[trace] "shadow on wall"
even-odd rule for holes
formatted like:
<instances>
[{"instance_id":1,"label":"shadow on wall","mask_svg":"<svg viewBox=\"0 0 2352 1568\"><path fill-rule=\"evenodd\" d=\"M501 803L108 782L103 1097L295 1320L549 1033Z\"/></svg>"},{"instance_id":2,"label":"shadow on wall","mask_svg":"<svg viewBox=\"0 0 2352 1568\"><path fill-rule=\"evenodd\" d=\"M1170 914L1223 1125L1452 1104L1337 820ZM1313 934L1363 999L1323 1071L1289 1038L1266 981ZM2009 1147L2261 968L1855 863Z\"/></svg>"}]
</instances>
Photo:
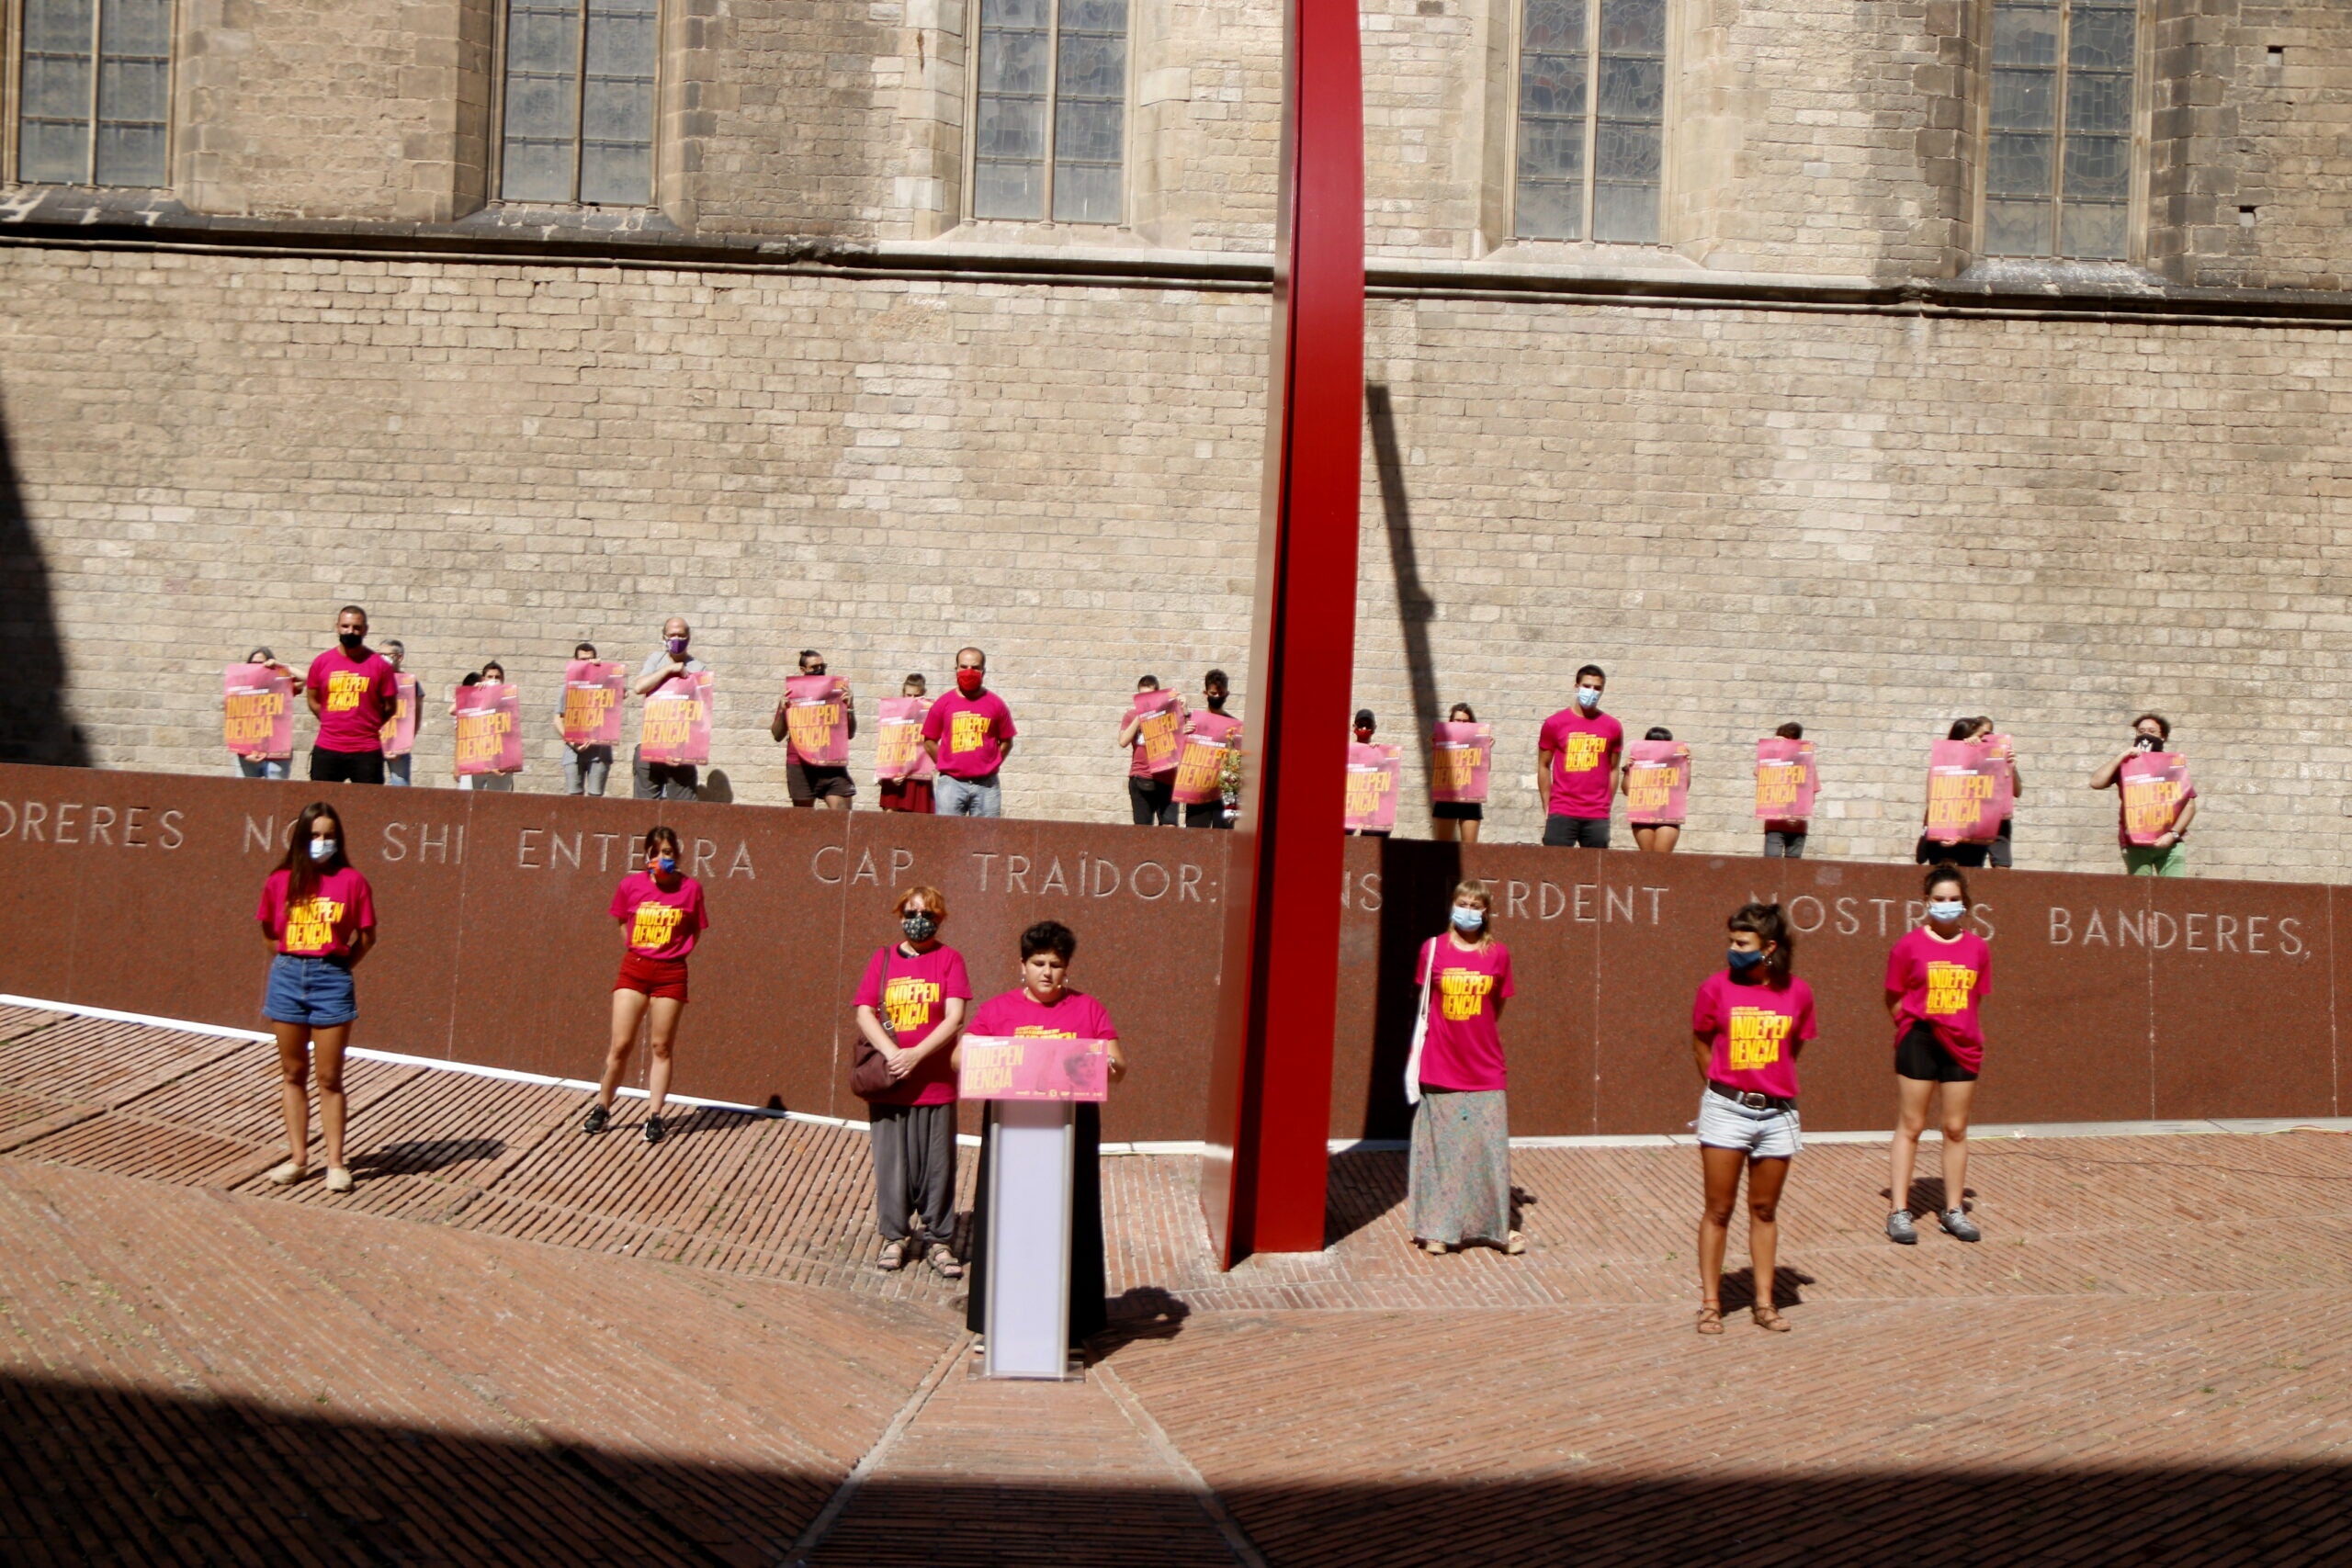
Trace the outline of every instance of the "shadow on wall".
<instances>
[{"instance_id":1,"label":"shadow on wall","mask_svg":"<svg viewBox=\"0 0 2352 1568\"><path fill-rule=\"evenodd\" d=\"M65 663L50 591L48 569L33 536L5 423L0 423L0 669L8 672L0 682L0 761L72 766L88 766L88 750L84 736L69 716L64 704Z\"/></svg>"},{"instance_id":2,"label":"shadow on wall","mask_svg":"<svg viewBox=\"0 0 2352 1568\"><path fill-rule=\"evenodd\" d=\"M241 1400L44 1380L0 1380L0 1448L18 1485L0 1527L0 1549L12 1561L49 1561L66 1541L75 1561L522 1562L712 1563L794 1561L793 1547L843 1477L837 1473L695 1462L549 1439L535 1442L301 1413ZM1258 1478L1220 1491L1220 1500L1273 1567L1326 1562L1548 1564L1563 1562L1871 1561L2155 1562L2221 1557L2258 1563L2324 1562L2352 1524L2352 1468L2323 1464L1910 1469L1892 1463L1833 1472L1707 1477L1612 1475L1498 1478L1489 1483ZM1230 1562L1190 1491L1087 1480L1076 1466L1067 1484L928 1473L912 1484L885 1476L869 1483L805 1561L815 1565L916 1560L943 1568L1012 1562Z\"/></svg>"}]
</instances>

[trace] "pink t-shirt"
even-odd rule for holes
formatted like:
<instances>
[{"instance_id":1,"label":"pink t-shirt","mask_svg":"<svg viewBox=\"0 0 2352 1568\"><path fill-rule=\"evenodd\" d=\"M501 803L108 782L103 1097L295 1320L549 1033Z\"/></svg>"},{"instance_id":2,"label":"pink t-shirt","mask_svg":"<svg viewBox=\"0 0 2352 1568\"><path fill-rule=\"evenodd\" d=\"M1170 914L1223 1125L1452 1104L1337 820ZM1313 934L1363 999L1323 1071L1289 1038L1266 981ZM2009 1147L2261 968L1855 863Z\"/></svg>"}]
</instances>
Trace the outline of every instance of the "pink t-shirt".
<instances>
[{"instance_id":1,"label":"pink t-shirt","mask_svg":"<svg viewBox=\"0 0 2352 1568\"><path fill-rule=\"evenodd\" d=\"M1735 980L1727 971L1717 971L1701 984L1693 1004L1692 1032L1712 1039L1709 1078L1729 1088L1794 1100L1799 1094L1795 1047L1816 1037L1814 997L1805 980L1792 976L1784 990L1761 981L1749 985Z\"/></svg>"},{"instance_id":2,"label":"pink t-shirt","mask_svg":"<svg viewBox=\"0 0 2352 1568\"><path fill-rule=\"evenodd\" d=\"M1187 732L1221 744L1226 742L1242 728L1242 721L1228 715L1203 710L1191 710L1185 728Z\"/></svg>"},{"instance_id":3,"label":"pink t-shirt","mask_svg":"<svg viewBox=\"0 0 2352 1568\"><path fill-rule=\"evenodd\" d=\"M371 649L363 660L353 660L338 645L319 654L311 664L306 680L307 689L319 693L322 704L318 718L317 746L329 751L381 754L383 725L396 714L398 692L396 673L388 660Z\"/></svg>"},{"instance_id":4,"label":"pink t-shirt","mask_svg":"<svg viewBox=\"0 0 2352 1568\"><path fill-rule=\"evenodd\" d=\"M968 698L954 690L933 700L923 720L923 736L938 744L937 767L940 773L964 780L983 778L999 771L1006 743L1018 735L1006 704L992 691L984 690L977 698Z\"/></svg>"},{"instance_id":5,"label":"pink t-shirt","mask_svg":"<svg viewBox=\"0 0 2352 1568\"><path fill-rule=\"evenodd\" d=\"M348 955L358 931L375 927L371 888L357 869L347 866L321 876L312 896L288 908L289 872L281 868L268 874L255 915L281 953L311 957Z\"/></svg>"},{"instance_id":6,"label":"pink t-shirt","mask_svg":"<svg viewBox=\"0 0 2352 1568\"><path fill-rule=\"evenodd\" d=\"M1964 1070L1981 1072L1984 1045L1979 1006L1991 988L1989 945L1976 932L1963 930L1949 943L1939 939L1922 926L1900 938L1890 952L1883 989L1895 998L1895 1038L1897 1044L1917 1022L1927 1021L1939 1042Z\"/></svg>"},{"instance_id":7,"label":"pink t-shirt","mask_svg":"<svg viewBox=\"0 0 2352 1568\"><path fill-rule=\"evenodd\" d=\"M972 998L965 961L956 950L938 943L910 957L899 943L894 942L875 952L854 997L853 1006L875 1009L899 1044L909 1049L922 1043L941 1021L948 999ZM927 1055L906 1077L872 1098L871 1102L907 1105L945 1104L957 1099L956 1073L952 1064L952 1042ZM887 992L883 981L886 964L888 976Z\"/></svg>"},{"instance_id":8,"label":"pink t-shirt","mask_svg":"<svg viewBox=\"0 0 2352 1568\"><path fill-rule=\"evenodd\" d=\"M1553 753L1548 807L1550 815L1607 819L1611 813L1611 773L1618 765L1623 748L1623 729L1617 719L1604 713L1587 716L1573 706L1548 717L1540 732L1539 750Z\"/></svg>"},{"instance_id":9,"label":"pink t-shirt","mask_svg":"<svg viewBox=\"0 0 2352 1568\"><path fill-rule=\"evenodd\" d=\"M1113 1040L1119 1037L1107 1011L1092 995L1067 990L1050 1009L1038 1003L1022 987L994 997L980 1006L967 1032L982 1036Z\"/></svg>"},{"instance_id":10,"label":"pink t-shirt","mask_svg":"<svg viewBox=\"0 0 2352 1568\"><path fill-rule=\"evenodd\" d=\"M1428 1023L1419 1077L1422 1086L1467 1092L1500 1091L1506 1088L1506 1070L1498 1027L1498 1003L1515 994L1509 947L1492 940L1480 948L1464 951L1448 934L1424 943L1414 972L1416 986L1429 982ZM1433 981L1429 974L1432 952L1438 955Z\"/></svg>"},{"instance_id":11,"label":"pink t-shirt","mask_svg":"<svg viewBox=\"0 0 2352 1568\"><path fill-rule=\"evenodd\" d=\"M639 871L624 877L616 889L607 913L625 924L628 951L647 958L661 960L683 959L690 953L708 924L702 886L695 877L680 876L674 888L663 891L651 873Z\"/></svg>"}]
</instances>

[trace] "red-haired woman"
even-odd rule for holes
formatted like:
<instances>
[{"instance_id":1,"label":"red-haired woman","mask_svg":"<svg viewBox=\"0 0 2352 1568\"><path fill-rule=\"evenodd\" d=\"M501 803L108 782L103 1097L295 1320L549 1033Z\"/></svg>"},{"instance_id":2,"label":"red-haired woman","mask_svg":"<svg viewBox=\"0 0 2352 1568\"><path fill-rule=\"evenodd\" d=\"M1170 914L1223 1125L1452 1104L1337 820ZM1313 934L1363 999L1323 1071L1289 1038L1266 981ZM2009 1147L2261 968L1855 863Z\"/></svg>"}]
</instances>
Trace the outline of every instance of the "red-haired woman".
<instances>
[{"instance_id":1,"label":"red-haired woman","mask_svg":"<svg viewBox=\"0 0 2352 1568\"><path fill-rule=\"evenodd\" d=\"M345 1157L347 1103L342 1082L343 1058L356 1010L353 970L373 947L376 935L371 889L346 857L343 827L334 807L321 801L304 807L290 827L285 854L266 880L256 912L262 933L275 949L262 1010L275 1034L279 1055L280 1096L289 1158L269 1173L272 1182L290 1186L307 1175L308 1082L316 1065L328 1191L349 1192L355 1185Z\"/></svg>"}]
</instances>

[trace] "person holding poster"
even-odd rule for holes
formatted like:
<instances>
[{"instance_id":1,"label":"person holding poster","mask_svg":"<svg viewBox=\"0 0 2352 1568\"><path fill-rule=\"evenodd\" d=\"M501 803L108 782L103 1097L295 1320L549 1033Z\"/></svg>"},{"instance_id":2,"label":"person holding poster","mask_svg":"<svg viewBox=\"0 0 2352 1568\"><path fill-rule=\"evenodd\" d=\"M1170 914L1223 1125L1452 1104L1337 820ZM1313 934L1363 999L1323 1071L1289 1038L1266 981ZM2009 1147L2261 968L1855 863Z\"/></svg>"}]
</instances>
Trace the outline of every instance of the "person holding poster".
<instances>
[{"instance_id":1,"label":"person holding poster","mask_svg":"<svg viewBox=\"0 0 2352 1568\"><path fill-rule=\"evenodd\" d=\"M1932 755L1927 803L1923 808L1923 831L1915 847L1915 863L1927 865L1948 863L1977 870L1987 863L1988 849L1997 833L1997 821L1984 821L1984 803L1996 796L1998 781L1986 757L1972 760L1973 773L1945 760L1954 755L1952 743L1975 744L1980 721L1971 716L1954 721L1948 730L1947 745L1937 746ZM1952 818L1939 825L1939 818Z\"/></svg>"},{"instance_id":2,"label":"person holding poster","mask_svg":"<svg viewBox=\"0 0 2352 1568\"><path fill-rule=\"evenodd\" d=\"M518 766L468 773L459 767L473 748L497 742L497 750L506 750L498 724L503 716L511 730L514 714L503 711L499 693L506 684L503 666L494 660L487 661L480 672L468 674L454 692L449 710L459 744L453 755L453 776L459 790L513 793Z\"/></svg>"},{"instance_id":3,"label":"person holding poster","mask_svg":"<svg viewBox=\"0 0 2352 1568\"><path fill-rule=\"evenodd\" d=\"M1609 848L1612 802L1620 788L1620 763L1623 742L1622 725L1600 709L1607 677L1599 666L1588 664L1578 670L1574 705L1547 718L1539 735L1539 776L1544 783L1546 822L1542 842L1548 846Z\"/></svg>"},{"instance_id":4,"label":"person holding poster","mask_svg":"<svg viewBox=\"0 0 2352 1568\"><path fill-rule=\"evenodd\" d=\"M627 1070L641 1020L646 1023L652 1058L648 1076L648 1115L640 1133L645 1145L659 1145L667 1134L663 1120L678 1024L688 998L687 959L708 923L703 890L697 879L681 873L682 849L678 834L664 825L648 830L642 844L643 869L625 875L614 893L607 913L625 928L625 954L612 994L610 1044L596 1099L582 1122L582 1132L593 1135L606 1130L620 1080Z\"/></svg>"},{"instance_id":5,"label":"person holding poster","mask_svg":"<svg viewBox=\"0 0 2352 1568\"><path fill-rule=\"evenodd\" d=\"M633 690L639 698L684 693L691 689L690 676L704 671L707 666L690 655L691 627L683 617L673 616L664 623L662 646L645 660ZM640 744L633 755L633 797L640 799L695 799L699 778L698 765L688 762L662 762L646 760Z\"/></svg>"},{"instance_id":6,"label":"person holding poster","mask_svg":"<svg viewBox=\"0 0 2352 1568\"><path fill-rule=\"evenodd\" d=\"M1455 703L1433 739L1431 823L1433 838L1440 841L1476 842L1481 829L1483 805L1490 779L1492 750L1491 730L1478 724L1470 704Z\"/></svg>"},{"instance_id":7,"label":"person holding poster","mask_svg":"<svg viewBox=\"0 0 2352 1568\"><path fill-rule=\"evenodd\" d=\"M934 814L933 782L935 768L922 743L922 725L928 710L926 676L917 672L905 676L899 699L882 702L882 736L878 766L880 810L920 814Z\"/></svg>"},{"instance_id":8,"label":"person holding poster","mask_svg":"<svg viewBox=\"0 0 2352 1568\"><path fill-rule=\"evenodd\" d=\"M1363 707L1354 714L1351 730L1353 739L1347 762L1348 791L1345 802L1345 831L1348 836L1393 837L1399 759L1396 749L1373 744L1377 724L1372 710Z\"/></svg>"},{"instance_id":9,"label":"person holding poster","mask_svg":"<svg viewBox=\"0 0 2352 1568\"><path fill-rule=\"evenodd\" d=\"M328 1191L349 1192L355 1184L345 1157L347 1102L342 1081L343 1059L357 1010L352 972L372 949L377 936L370 886L346 858L345 829L333 807L322 801L305 807L289 828L285 853L266 880L255 916L274 952L261 1010L276 1038L282 1116L289 1158L268 1173L276 1185L291 1186L307 1176L309 1081L315 1066Z\"/></svg>"},{"instance_id":10,"label":"person holding poster","mask_svg":"<svg viewBox=\"0 0 2352 1568\"><path fill-rule=\"evenodd\" d=\"M562 743L560 763L565 795L601 797L605 794L613 758L613 745L618 737L621 665L600 663L594 645L584 641L576 644L566 671L566 682L554 714L554 727Z\"/></svg>"},{"instance_id":11,"label":"person holding poster","mask_svg":"<svg viewBox=\"0 0 2352 1568\"><path fill-rule=\"evenodd\" d=\"M363 607L347 604L337 615L337 646L322 652L311 661L303 690L319 728L309 767L311 781L382 784L385 775L381 727L396 713L398 685L394 670L382 655L366 647L368 619Z\"/></svg>"},{"instance_id":12,"label":"person holding poster","mask_svg":"<svg viewBox=\"0 0 2352 1568\"><path fill-rule=\"evenodd\" d=\"M1791 721L1778 726L1771 739L1758 743L1758 804L1762 819L1765 858L1804 858L1809 829L1809 817L1819 783L1814 748L1804 744L1804 726ZM1789 816L1765 816L1784 803L1794 808Z\"/></svg>"},{"instance_id":13,"label":"person holding poster","mask_svg":"<svg viewBox=\"0 0 2352 1568\"><path fill-rule=\"evenodd\" d=\"M972 1019L967 1033L984 1037L1052 1038L1103 1041L1107 1047L1107 1072L1112 1084L1123 1080L1128 1068L1114 1024L1099 999L1068 987L1069 969L1078 942L1062 923L1047 919L1027 927L1019 939L1022 986L982 1003ZM1074 1106L1075 1143L1072 1190L1069 1344L1073 1349L1107 1325L1106 1275L1100 1182L1100 1105L1082 1101ZM976 1335L985 1331L987 1234L994 1118L984 1123L969 1250L967 1327ZM960 1042L954 1056L960 1066Z\"/></svg>"},{"instance_id":14,"label":"person holding poster","mask_svg":"<svg viewBox=\"0 0 2352 1568\"><path fill-rule=\"evenodd\" d=\"M964 959L936 937L948 911L944 896L935 887L918 886L904 890L891 908L903 935L875 952L854 998L854 1022L863 1039L883 1060L890 1078L887 1089L861 1095L867 1100L880 1247L875 1266L883 1272L896 1271L907 1262L910 1242L943 1278L958 1279L965 1272L953 1249L957 1086L953 1048L973 996Z\"/></svg>"},{"instance_id":15,"label":"person holding poster","mask_svg":"<svg viewBox=\"0 0 2352 1568\"><path fill-rule=\"evenodd\" d=\"M850 810L856 789L848 766L848 742L858 733L854 698L847 681L829 677L826 658L816 649L802 649L798 656L798 675L790 681L771 718L771 739L787 744L786 773L788 797L795 807Z\"/></svg>"},{"instance_id":16,"label":"person holding poster","mask_svg":"<svg viewBox=\"0 0 2352 1568\"><path fill-rule=\"evenodd\" d=\"M1180 693L1162 690L1156 675L1139 676L1131 706L1119 729L1116 746L1131 750L1127 786L1134 826L1177 826L1174 790L1185 715Z\"/></svg>"},{"instance_id":17,"label":"person holding poster","mask_svg":"<svg viewBox=\"0 0 2352 1568\"><path fill-rule=\"evenodd\" d=\"M1642 741L1628 748L1623 775L1623 786L1638 850L1645 852L1673 852L1687 812L1690 773L1688 746L1675 741L1668 728L1652 726Z\"/></svg>"},{"instance_id":18,"label":"person holding poster","mask_svg":"<svg viewBox=\"0 0 2352 1568\"><path fill-rule=\"evenodd\" d=\"M1512 1227L1505 1060L1498 1025L1504 1004L1515 991L1510 950L1492 936L1491 891L1484 881L1464 879L1453 889L1447 930L1421 945L1413 977L1421 993L1420 1012L1404 1087L1413 1108L1408 1172L1409 1236L1431 1257L1472 1244L1490 1245L1514 1257L1526 1251L1524 1238Z\"/></svg>"},{"instance_id":19,"label":"person holding poster","mask_svg":"<svg viewBox=\"0 0 2352 1568\"><path fill-rule=\"evenodd\" d=\"M1227 760L1241 746L1242 722L1225 712L1230 687L1227 671L1212 668L1204 679L1204 709L1189 710L1183 728L1186 743L1180 761L1175 797L1182 807L1185 828L1232 829L1237 813L1238 795L1227 792ZM1188 763L1194 776L1185 778Z\"/></svg>"},{"instance_id":20,"label":"person holding poster","mask_svg":"<svg viewBox=\"0 0 2352 1568\"><path fill-rule=\"evenodd\" d=\"M1930 1097L1940 1089L1943 1190L1939 1227L1962 1242L1976 1243L1983 1233L1965 1212L1968 1122L1984 1045L1979 1010L1991 989L1989 947L1981 936L1962 927L1972 907L1965 879L1958 870L1947 864L1927 874L1927 923L1905 933L1891 950L1884 982L1885 1001L1895 1026L1895 1069L1898 1085L1898 1118L1892 1145L1888 1239L1902 1245L1915 1245L1917 1239L1910 1205L1912 1176Z\"/></svg>"},{"instance_id":21,"label":"person holding poster","mask_svg":"<svg viewBox=\"0 0 2352 1568\"><path fill-rule=\"evenodd\" d=\"M2185 839L2198 810L2196 792L2189 781L2185 759L2168 749L2169 721L2155 713L2144 713L2134 719L2132 746L2094 773L2090 787L2119 789L2119 834L2127 874L2182 877L2187 874Z\"/></svg>"},{"instance_id":22,"label":"person holding poster","mask_svg":"<svg viewBox=\"0 0 2352 1568\"><path fill-rule=\"evenodd\" d=\"M284 780L290 776L290 732L284 754L232 750L232 760L241 777L252 779ZM284 692L269 694L284 703L303 690L302 676L275 658L274 652L266 645L250 650L245 664L262 667L288 684ZM249 682L242 687L224 687L224 709L232 718L237 717L238 698L264 689Z\"/></svg>"},{"instance_id":23,"label":"person holding poster","mask_svg":"<svg viewBox=\"0 0 2352 1568\"><path fill-rule=\"evenodd\" d=\"M1011 754L1017 732L1006 704L986 686L986 655L980 649L967 646L956 653L956 690L934 701L924 716L923 732L926 752L937 769L934 792L938 814L994 818L1002 816L1000 769Z\"/></svg>"},{"instance_id":24,"label":"person holding poster","mask_svg":"<svg viewBox=\"0 0 2352 1568\"><path fill-rule=\"evenodd\" d=\"M1747 1173L1754 1323L1770 1333L1790 1330L1774 1300L1777 1262L1777 1203L1800 1142L1797 1056L1816 1033L1814 997L1806 982L1793 976L1793 936L1779 905L1750 902L1729 917L1727 966L1702 981L1692 1006L1693 1055L1703 1084L1696 1126L1705 1197L1697 1242L1702 1303L1695 1326L1702 1336L1724 1333L1720 1292L1728 1231L1743 1170Z\"/></svg>"},{"instance_id":25,"label":"person holding poster","mask_svg":"<svg viewBox=\"0 0 2352 1568\"><path fill-rule=\"evenodd\" d=\"M2014 745L2007 737L1998 734L1994 720L1985 715L1962 721L1971 728L1966 739L1993 748L1998 759L2007 763L2007 807L2002 814L1996 837L1985 846L1985 865L2008 869L2013 863L2014 805L2022 795L2021 773L2017 764Z\"/></svg>"},{"instance_id":26,"label":"person holding poster","mask_svg":"<svg viewBox=\"0 0 2352 1568\"><path fill-rule=\"evenodd\" d=\"M386 721L381 736L386 760L386 784L405 787L412 785L414 737L423 725L419 685L415 678L404 673L404 644L397 639L386 639L381 649L396 677L396 698L393 716Z\"/></svg>"}]
</instances>

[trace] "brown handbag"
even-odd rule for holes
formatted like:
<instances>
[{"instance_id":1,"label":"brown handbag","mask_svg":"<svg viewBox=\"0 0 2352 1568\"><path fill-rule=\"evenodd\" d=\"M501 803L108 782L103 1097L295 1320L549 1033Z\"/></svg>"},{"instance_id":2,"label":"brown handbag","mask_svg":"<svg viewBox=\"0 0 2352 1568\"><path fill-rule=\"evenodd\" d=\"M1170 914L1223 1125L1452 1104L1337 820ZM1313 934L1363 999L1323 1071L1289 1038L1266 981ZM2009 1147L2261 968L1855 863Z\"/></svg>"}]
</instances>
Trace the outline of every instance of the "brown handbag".
<instances>
[{"instance_id":1,"label":"brown handbag","mask_svg":"<svg viewBox=\"0 0 2352 1568\"><path fill-rule=\"evenodd\" d=\"M850 1078L853 1094L869 1101L889 1090L893 1083L886 1058L860 1029L854 1043ZM890 959L895 942L884 949L880 995L882 1005L876 1010L877 1022L895 1045L898 1040L888 1021L887 1002Z\"/></svg>"}]
</instances>

